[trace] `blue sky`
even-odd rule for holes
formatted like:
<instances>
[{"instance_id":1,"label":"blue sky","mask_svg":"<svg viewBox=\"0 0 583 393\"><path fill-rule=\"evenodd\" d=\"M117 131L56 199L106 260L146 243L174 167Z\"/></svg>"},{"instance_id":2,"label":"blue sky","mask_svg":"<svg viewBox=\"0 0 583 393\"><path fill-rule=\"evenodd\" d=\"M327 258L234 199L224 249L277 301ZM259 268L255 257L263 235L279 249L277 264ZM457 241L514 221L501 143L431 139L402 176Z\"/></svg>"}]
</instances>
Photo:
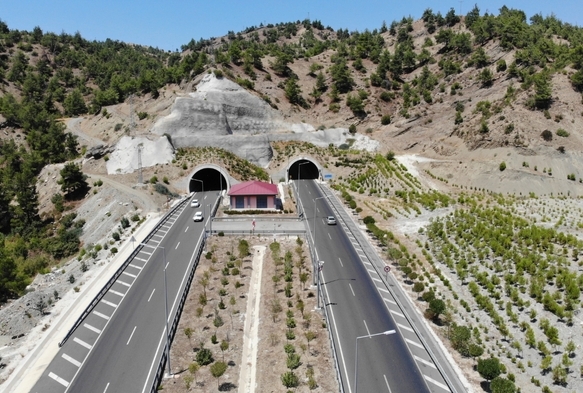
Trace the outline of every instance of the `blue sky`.
<instances>
[{"instance_id":1,"label":"blue sky","mask_svg":"<svg viewBox=\"0 0 583 393\"><path fill-rule=\"evenodd\" d=\"M30 31L37 25L45 32L74 34L78 30L85 39L102 41L108 38L121 41L152 46L168 50L175 50L192 39L224 36L230 30L237 32L254 25L302 20L308 18L321 21L324 26L330 26L335 29L346 28L351 31L380 28L384 20L388 24L405 16L412 16L416 21L427 7L435 12L440 11L444 16L452 7L464 15L477 3L482 15L486 11L496 14L502 6L523 10L528 18L537 13L547 16L553 14L560 20L579 26L583 26L583 0L542 1L538 0L486 1L455 0L451 1L436 0L430 1L351 0L216 0L210 1L188 0L0 0L0 17L10 28Z\"/></svg>"}]
</instances>

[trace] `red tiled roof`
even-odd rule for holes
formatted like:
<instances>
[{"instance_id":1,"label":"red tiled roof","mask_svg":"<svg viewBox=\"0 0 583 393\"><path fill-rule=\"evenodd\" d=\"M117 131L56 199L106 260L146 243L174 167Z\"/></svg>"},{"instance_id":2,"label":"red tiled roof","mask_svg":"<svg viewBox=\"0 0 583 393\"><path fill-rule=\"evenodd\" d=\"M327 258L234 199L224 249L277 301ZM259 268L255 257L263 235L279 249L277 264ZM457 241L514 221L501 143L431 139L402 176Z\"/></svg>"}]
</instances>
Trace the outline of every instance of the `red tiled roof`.
<instances>
[{"instance_id":1,"label":"red tiled roof","mask_svg":"<svg viewBox=\"0 0 583 393\"><path fill-rule=\"evenodd\" d=\"M278 193L277 185L259 181L250 181L241 183L232 186L228 194L232 196L253 195L277 195Z\"/></svg>"}]
</instances>

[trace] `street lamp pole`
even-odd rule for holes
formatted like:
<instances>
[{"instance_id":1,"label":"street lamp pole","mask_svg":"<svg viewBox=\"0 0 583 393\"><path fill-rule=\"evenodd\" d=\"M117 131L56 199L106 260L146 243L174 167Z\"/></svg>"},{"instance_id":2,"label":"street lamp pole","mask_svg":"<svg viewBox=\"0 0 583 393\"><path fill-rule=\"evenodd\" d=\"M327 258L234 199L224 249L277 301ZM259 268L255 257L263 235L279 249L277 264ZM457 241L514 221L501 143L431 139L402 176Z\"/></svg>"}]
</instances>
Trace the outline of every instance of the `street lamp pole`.
<instances>
[{"instance_id":1,"label":"street lamp pole","mask_svg":"<svg viewBox=\"0 0 583 393\"><path fill-rule=\"evenodd\" d=\"M201 183L202 192L204 193L204 182L202 180L196 179L192 179L190 180L196 181Z\"/></svg>"},{"instance_id":2,"label":"street lamp pole","mask_svg":"<svg viewBox=\"0 0 583 393\"><path fill-rule=\"evenodd\" d=\"M161 248L163 252L164 268L163 267L164 277L164 282L165 304L165 318L166 340L166 353L168 365L168 375L170 376L172 375L171 371L170 356L170 334L168 322L169 317L168 312L168 307L167 284L167 278L166 269L168 264L166 258L165 247L161 246L153 246L143 243L139 243L143 246L151 247L156 248Z\"/></svg>"},{"instance_id":3,"label":"street lamp pole","mask_svg":"<svg viewBox=\"0 0 583 393\"><path fill-rule=\"evenodd\" d=\"M381 335L389 335L394 334L397 332L394 330L389 330L380 333L372 334L356 337L356 341L355 360L355 375L354 379L355 383L354 388L354 392L357 393L357 387L358 365L358 340L364 338L370 338Z\"/></svg>"}]
</instances>

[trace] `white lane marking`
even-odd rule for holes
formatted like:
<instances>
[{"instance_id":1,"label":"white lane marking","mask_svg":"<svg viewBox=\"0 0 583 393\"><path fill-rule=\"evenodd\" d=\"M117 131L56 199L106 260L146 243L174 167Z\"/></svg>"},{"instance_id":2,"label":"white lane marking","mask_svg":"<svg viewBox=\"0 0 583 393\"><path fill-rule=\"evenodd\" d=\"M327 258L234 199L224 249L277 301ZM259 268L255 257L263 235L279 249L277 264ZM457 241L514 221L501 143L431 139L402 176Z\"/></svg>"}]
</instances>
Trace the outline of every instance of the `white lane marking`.
<instances>
[{"instance_id":1,"label":"white lane marking","mask_svg":"<svg viewBox=\"0 0 583 393\"><path fill-rule=\"evenodd\" d=\"M352 287L350 283L349 282L349 286L353 295L354 297L355 295L355 294Z\"/></svg>"},{"instance_id":2,"label":"white lane marking","mask_svg":"<svg viewBox=\"0 0 583 393\"><path fill-rule=\"evenodd\" d=\"M365 264L370 265L372 266L372 265L367 259L366 261L361 261Z\"/></svg>"},{"instance_id":3,"label":"white lane marking","mask_svg":"<svg viewBox=\"0 0 583 393\"><path fill-rule=\"evenodd\" d=\"M103 392L103 393L107 393L105 392L107 391L110 384L111 383L107 383L107 384L104 391Z\"/></svg>"},{"instance_id":4,"label":"white lane marking","mask_svg":"<svg viewBox=\"0 0 583 393\"><path fill-rule=\"evenodd\" d=\"M80 367L82 363L78 361L70 356L66 354L62 354L62 358L68 361L74 365L78 367Z\"/></svg>"},{"instance_id":5,"label":"white lane marking","mask_svg":"<svg viewBox=\"0 0 583 393\"><path fill-rule=\"evenodd\" d=\"M95 315L100 317L106 320L109 320L110 318L110 317L106 315L96 311L93 311L93 315L94 313Z\"/></svg>"},{"instance_id":6,"label":"white lane marking","mask_svg":"<svg viewBox=\"0 0 583 393\"><path fill-rule=\"evenodd\" d=\"M140 252L145 254L149 256L150 256L154 253L150 252L149 252L142 250Z\"/></svg>"},{"instance_id":7,"label":"white lane marking","mask_svg":"<svg viewBox=\"0 0 583 393\"><path fill-rule=\"evenodd\" d=\"M135 326L128 340L126 345L129 345L130 342L137 327L138 326Z\"/></svg>"},{"instance_id":8,"label":"white lane marking","mask_svg":"<svg viewBox=\"0 0 583 393\"><path fill-rule=\"evenodd\" d=\"M189 226L187 226L184 232L187 232L189 228Z\"/></svg>"},{"instance_id":9,"label":"white lane marking","mask_svg":"<svg viewBox=\"0 0 583 393\"><path fill-rule=\"evenodd\" d=\"M168 270L167 269L169 265L169 262L168 261L164 269L164 270Z\"/></svg>"},{"instance_id":10,"label":"white lane marking","mask_svg":"<svg viewBox=\"0 0 583 393\"><path fill-rule=\"evenodd\" d=\"M131 285L125 282L118 280L117 283L118 283L125 286L129 288L130 286L131 288Z\"/></svg>"},{"instance_id":11,"label":"white lane marking","mask_svg":"<svg viewBox=\"0 0 583 393\"><path fill-rule=\"evenodd\" d=\"M367 269L367 273L368 272L371 274L376 274L376 271L369 269Z\"/></svg>"},{"instance_id":12,"label":"white lane marking","mask_svg":"<svg viewBox=\"0 0 583 393\"><path fill-rule=\"evenodd\" d=\"M376 289L378 289L378 290L383 292L390 293L387 289L381 287Z\"/></svg>"},{"instance_id":13,"label":"white lane marking","mask_svg":"<svg viewBox=\"0 0 583 393\"><path fill-rule=\"evenodd\" d=\"M118 305L112 302L110 302L106 300L102 300L101 302L114 308L116 308Z\"/></svg>"},{"instance_id":14,"label":"white lane marking","mask_svg":"<svg viewBox=\"0 0 583 393\"><path fill-rule=\"evenodd\" d=\"M134 259L145 262L149 261L148 260L143 258L135 257L134 258Z\"/></svg>"},{"instance_id":15,"label":"white lane marking","mask_svg":"<svg viewBox=\"0 0 583 393\"><path fill-rule=\"evenodd\" d=\"M373 281L382 282L382 280L378 278L372 277L371 278Z\"/></svg>"},{"instance_id":16,"label":"white lane marking","mask_svg":"<svg viewBox=\"0 0 583 393\"><path fill-rule=\"evenodd\" d=\"M163 238L163 236L157 233L152 236L153 237L159 237Z\"/></svg>"},{"instance_id":17,"label":"white lane marking","mask_svg":"<svg viewBox=\"0 0 583 393\"><path fill-rule=\"evenodd\" d=\"M123 293L113 290L109 289L111 290L109 292L119 296L122 297L126 294L124 294Z\"/></svg>"},{"instance_id":18,"label":"white lane marking","mask_svg":"<svg viewBox=\"0 0 583 393\"><path fill-rule=\"evenodd\" d=\"M371 335L368 327L365 320L363 320L365 326L368 334L369 336Z\"/></svg>"},{"instance_id":19,"label":"white lane marking","mask_svg":"<svg viewBox=\"0 0 583 393\"><path fill-rule=\"evenodd\" d=\"M387 379L386 375L383 374L384 379L388 389L389 393L392 393L391 388L390 390L390 386Z\"/></svg>"},{"instance_id":20,"label":"white lane marking","mask_svg":"<svg viewBox=\"0 0 583 393\"><path fill-rule=\"evenodd\" d=\"M154 288L151 294L148 299L148 303L150 301L155 291L155 288Z\"/></svg>"},{"instance_id":21,"label":"white lane marking","mask_svg":"<svg viewBox=\"0 0 583 393\"><path fill-rule=\"evenodd\" d=\"M448 387L448 386L429 377L425 375L423 375L424 379L425 379L429 382L431 382L436 385L449 392L451 392L451 391Z\"/></svg>"},{"instance_id":22,"label":"white lane marking","mask_svg":"<svg viewBox=\"0 0 583 393\"><path fill-rule=\"evenodd\" d=\"M101 330L86 323L83 326L92 331L98 334L102 333L101 332Z\"/></svg>"},{"instance_id":23,"label":"white lane marking","mask_svg":"<svg viewBox=\"0 0 583 393\"><path fill-rule=\"evenodd\" d=\"M125 271L121 274L124 274L133 278L135 278L138 276L125 272Z\"/></svg>"},{"instance_id":24,"label":"white lane marking","mask_svg":"<svg viewBox=\"0 0 583 393\"><path fill-rule=\"evenodd\" d=\"M418 347L419 348L423 348L423 346L419 343L414 341L407 338L405 338L405 340L406 342Z\"/></svg>"},{"instance_id":25,"label":"white lane marking","mask_svg":"<svg viewBox=\"0 0 583 393\"><path fill-rule=\"evenodd\" d=\"M413 329L408 326L401 324L397 323L398 326L403 329L407 330L411 332L413 332Z\"/></svg>"},{"instance_id":26,"label":"white lane marking","mask_svg":"<svg viewBox=\"0 0 583 393\"><path fill-rule=\"evenodd\" d=\"M339 258L338 258L340 263L342 267L344 267L341 259Z\"/></svg>"},{"instance_id":27,"label":"white lane marking","mask_svg":"<svg viewBox=\"0 0 583 393\"><path fill-rule=\"evenodd\" d=\"M92 347L91 345L76 337L75 338L74 336L73 341L84 347L88 349L91 349Z\"/></svg>"},{"instance_id":28,"label":"white lane marking","mask_svg":"<svg viewBox=\"0 0 583 393\"><path fill-rule=\"evenodd\" d=\"M62 378L58 376L52 372L49 373L49 377L50 377L62 385L66 387L68 387L69 383L70 382L68 382Z\"/></svg>"},{"instance_id":29,"label":"white lane marking","mask_svg":"<svg viewBox=\"0 0 583 393\"><path fill-rule=\"evenodd\" d=\"M148 247L154 249L158 248L154 246L152 246L150 245L146 243L147 244L141 244L145 247Z\"/></svg>"},{"instance_id":30,"label":"white lane marking","mask_svg":"<svg viewBox=\"0 0 583 393\"><path fill-rule=\"evenodd\" d=\"M435 365L435 364L426 360L415 355L414 354L414 359L426 365L435 369L437 369Z\"/></svg>"},{"instance_id":31,"label":"white lane marking","mask_svg":"<svg viewBox=\"0 0 583 393\"><path fill-rule=\"evenodd\" d=\"M404 315L401 313L397 311L395 311L391 309L388 310L392 313L391 314L399 316L403 318L404 318Z\"/></svg>"},{"instance_id":32,"label":"white lane marking","mask_svg":"<svg viewBox=\"0 0 583 393\"><path fill-rule=\"evenodd\" d=\"M178 242L175 248L175 250L179 247L180 243L181 242Z\"/></svg>"},{"instance_id":33,"label":"white lane marking","mask_svg":"<svg viewBox=\"0 0 583 393\"><path fill-rule=\"evenodd\" d=\"M139 270L141 270L144 268L137 265L133 264L130 264L128 265Z\"/></svg>"},{"instance_id":34,"label":"white lane marking","mask_svg":"<svg viewBox=\"0 0 583 393\"><path fill-rule=\"evenodd\" d=\"M394 305L396 305L398 304L394 301L390 299L383 298L384 301L385 299L385 301Z\"/></svg>"},{"instance_id":35,"label":"white lane marking","mask_svg":"<svg viewBox=\"0 0 583 393\"><path fill-rule=\"evenodd\" d=\"M328 235L331 241L331 236L328 232Z\"/></svg>"}]
</instances>

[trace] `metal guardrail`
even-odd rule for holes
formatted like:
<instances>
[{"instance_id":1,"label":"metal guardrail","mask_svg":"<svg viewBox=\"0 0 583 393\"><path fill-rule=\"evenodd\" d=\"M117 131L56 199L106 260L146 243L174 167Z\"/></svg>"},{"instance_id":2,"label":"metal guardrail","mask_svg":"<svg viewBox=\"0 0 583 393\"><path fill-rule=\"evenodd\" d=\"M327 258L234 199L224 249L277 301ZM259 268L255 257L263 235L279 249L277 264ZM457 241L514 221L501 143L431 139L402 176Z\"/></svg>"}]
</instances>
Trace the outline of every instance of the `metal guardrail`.
<instances>
[{"instance_id":1,"label":"metal guardrail","mask_svg":"<svg viewBox=\"0 0 583 393\"><path fill-rule=\"evenodd\" d=\"M414 322L397 297L390 285L384 285L392 297L411 327L433 362L452 393L456 393L457 390L447 374L439 362L436 356L431 349ZM357 233L347 224L346 226L351 232L365 254L370 260L381 260L375 249L370 246L368 242L363 243L360 239L361 233ZM333 200L337 203L330 203L336 212L338 217L342 217L342 213L347 214L344 210L341 211L336 204L340 204L340 208L343 208L342 204L338 200L335 194L326 189L319 184L318 186L323 194L333 196L327 200ZM383 273L379 272L376 263L371 264L381 279L383 278ZM354 223L351 219L350 221L354 226ZM371 256L371 249L373 255ZM342 220L346 223L346 220Z\"/></svg>"},{"instance_id":2,"label":"metal guardrail","mask_svg":"<svg viewBox=\"0 0 583 393\"><path fill-rule=\"evenodd\" d=\"M200 260L206 241L206 237L203 236L197 247L197 253L191 270L188 274L188 278L183 290L179 304L170 328L169 337L170 342L165 345L170 345L175 335L180 319L180 317L187 299L190 287L192 283L196 269ZM164 375L164 370L167 359L168 351L164 350L157 368L156 372L150 391L152 393L157 392Z\"/></svg>"},{"instance_id":3,"label":"metal guardrail","mask_svg":"<svg viewBox=\"0 0 583 393\"><path fill-rule=\"evenodd\" d=\"M288 216L281 214L283 215L275 215L271 216L265 215L239 215L235 216L217 217L213 218L213 222L228 222L249 221L250 218L253 218L257 222L261 222L263 221L270 222L274 220L283 221L295 221L293 222L300 221L297 215L293 217Z\"/></svg>"},{"instance_id":4,"label":"metal guardrail","mask_svg":"<svg viewBox=\"0 0 583 393\"><path fill-rule=\"evenodd\" d=\"M138 245L126 260L114 274L101 290L94 298L74 324L60 343L58 347L62 347L68 339L81 324L84 320L93 310L125 270L135 257L141 250L144 246ZM146 243L151 238L176 210L189 200L187 196L185 199L168 211L150 233L146 237L142 243Z\"/></svg>"}]
</instances>

